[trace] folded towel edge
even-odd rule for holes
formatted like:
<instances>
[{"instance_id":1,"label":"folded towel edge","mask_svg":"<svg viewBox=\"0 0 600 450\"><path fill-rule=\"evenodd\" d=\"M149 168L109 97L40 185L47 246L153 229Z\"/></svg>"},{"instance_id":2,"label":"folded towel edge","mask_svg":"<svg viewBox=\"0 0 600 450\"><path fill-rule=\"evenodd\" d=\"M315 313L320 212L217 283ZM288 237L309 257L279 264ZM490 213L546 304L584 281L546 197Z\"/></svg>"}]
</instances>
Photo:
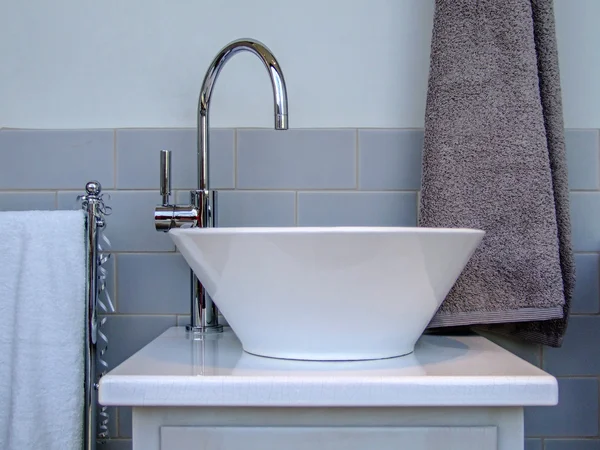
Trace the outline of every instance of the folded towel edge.
<instances>
[{"instance_id":1,"label":"folded towel edge","mask_svg":"<svg viewBox=\"0 0 600 450\"><path fill-rule=\"evenodd\" d=\"M461 312L450 314L436 314L429 324L427 328L434 328L483 324L525 322L550 320L563 318L564 314L563 307L558 306L550 308L525 308L502 311L483 311Z\"/></svg>"}]
</instances>

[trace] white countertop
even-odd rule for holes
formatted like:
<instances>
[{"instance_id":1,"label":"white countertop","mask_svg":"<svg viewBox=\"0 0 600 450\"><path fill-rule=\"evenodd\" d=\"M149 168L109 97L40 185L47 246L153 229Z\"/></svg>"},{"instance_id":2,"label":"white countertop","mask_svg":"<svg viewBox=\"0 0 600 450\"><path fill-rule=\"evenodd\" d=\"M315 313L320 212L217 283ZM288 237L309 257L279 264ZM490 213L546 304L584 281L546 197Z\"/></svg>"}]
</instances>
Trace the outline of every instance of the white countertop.
<instances>
[{"instance_id":1,"label":"white countertop","mask_svg":"<svg viewBox=\"0 0 600 450\"><path fill-rule=\"evenodd\" d=\"M312 362L280 360L260 357L244 353L235 335L230 330L198 340L191 339L183 327L170 329L102 378L100 382L99 401L104 405L141 406L332 407L503 406L552 405L558 402L558 390L555 378L481 336L422 336L413 354L397 358L364 362Z\"/></svg>"}]
</instances>

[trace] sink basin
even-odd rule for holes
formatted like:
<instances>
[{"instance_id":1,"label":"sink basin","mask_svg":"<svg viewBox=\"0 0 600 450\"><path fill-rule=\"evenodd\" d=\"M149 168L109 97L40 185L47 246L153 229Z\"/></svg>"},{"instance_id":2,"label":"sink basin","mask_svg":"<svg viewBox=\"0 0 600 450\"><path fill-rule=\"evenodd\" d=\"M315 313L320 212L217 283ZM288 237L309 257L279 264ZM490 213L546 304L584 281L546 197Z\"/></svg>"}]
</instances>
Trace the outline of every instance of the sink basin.
<instances>
[{"instance_id":1,"label":"sink basin","mask_svg":"<svg viewBox=\"0 0 600 450\"><path fill-rule=\"evenodd\" d=\"M381 359L409 354L482 239L484 232L479 230L395 227L325 227L257 228L205 228L173 229L169 233L181 253L220 310L248 353L275 358L324 361Z\"/></svg>"}]
</instances>

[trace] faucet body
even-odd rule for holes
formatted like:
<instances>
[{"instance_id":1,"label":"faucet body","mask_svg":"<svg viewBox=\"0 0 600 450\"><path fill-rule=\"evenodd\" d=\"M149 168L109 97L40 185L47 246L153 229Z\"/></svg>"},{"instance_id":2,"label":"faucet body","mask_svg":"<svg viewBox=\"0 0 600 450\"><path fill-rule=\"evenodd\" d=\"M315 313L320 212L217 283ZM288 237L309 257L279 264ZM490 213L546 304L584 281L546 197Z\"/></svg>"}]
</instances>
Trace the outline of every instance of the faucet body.
<instances>
[{"instance_id":1,"label":"faucet body","mask_svg":"<svg viewBox=\"0 0 600 450\"><path fill-rule=\"evenodd\" d=\"M214 85L222 68L231 57L240 51L249 51L258 57L263 63L269 74L273 90L274 104L275 130L286 130L288 126L288 111L286 86L282 71L274 55L264 44L252 39L240 39L227 44L214 58L207 71L203 81L199 96L197 115L197 140L198 186L196 190L190 192L190 205L171 205L169 201L170 189L170 152L161 151L161 194L163 198L162 205L155 209L155 224L158 231L167 231L174 227L216 227L217 192L209 189L209 113L210 101ZM217 332L223 330L218 321L218 312L210 297L192 271L191 276L191 323L187 326L188 330L196 332Z\"/></svg>"}]
</instances>

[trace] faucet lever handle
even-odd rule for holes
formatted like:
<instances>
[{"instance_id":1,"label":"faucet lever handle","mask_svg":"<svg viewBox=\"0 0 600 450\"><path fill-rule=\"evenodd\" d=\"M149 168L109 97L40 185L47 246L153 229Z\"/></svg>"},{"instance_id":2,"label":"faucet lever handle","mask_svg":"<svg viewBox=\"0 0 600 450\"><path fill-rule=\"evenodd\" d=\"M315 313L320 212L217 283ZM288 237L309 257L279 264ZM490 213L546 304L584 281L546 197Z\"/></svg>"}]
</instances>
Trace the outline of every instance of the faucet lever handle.
<instances>
[{"instance_id":1,"label":"faucet lever handle","mask_svg":"<svg viewBox=\"0 0 600 450\"><path fill-rule=\"evenodd\" d=\"M160 150L160 194L162 197L162 202L164 206L168 205L170 203L171 185L171 151L167 150Z\"/></svg>"}]
</instances>

